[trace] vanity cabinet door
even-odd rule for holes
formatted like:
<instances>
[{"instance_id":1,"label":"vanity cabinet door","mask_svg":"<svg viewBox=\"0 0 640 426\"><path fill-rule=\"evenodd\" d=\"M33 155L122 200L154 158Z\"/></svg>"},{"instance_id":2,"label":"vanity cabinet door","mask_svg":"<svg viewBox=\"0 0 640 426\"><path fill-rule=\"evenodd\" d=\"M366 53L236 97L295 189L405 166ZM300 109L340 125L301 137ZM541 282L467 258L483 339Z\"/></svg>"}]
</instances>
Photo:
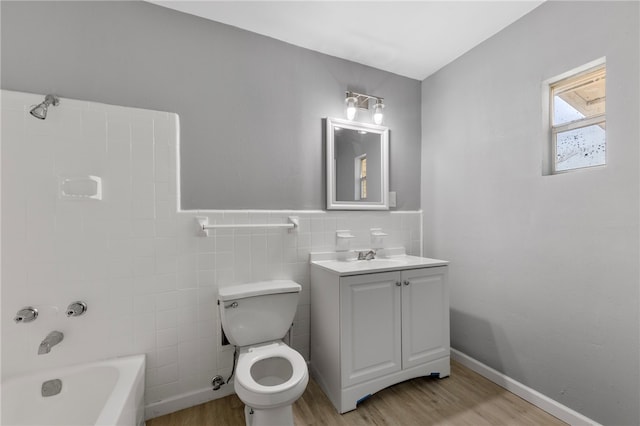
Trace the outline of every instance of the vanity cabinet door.
<instances>
[{"instance_id":1,"label":"vanity cabinet door","mask_svg":"<svg viewBox=\"0 0 640 426\"><path fill-rule=\"evenodd\" d=\"M345 277L340 279L341 366L342 388L346 387L401 370L401 289L399 272L389 272Z\"/></svg>"},{"instance_id":2,"label":"vanity cabinet door","mask_svg":"<svg viewBox=\"0 0 640 426\"><path fill-rule=\"evenodd\" d=\"M449 299L446 281L447 277L447 267L441 267L402 271L402 348L403 368L409 368L449 355Z\"/></svg>"}]
</instances>

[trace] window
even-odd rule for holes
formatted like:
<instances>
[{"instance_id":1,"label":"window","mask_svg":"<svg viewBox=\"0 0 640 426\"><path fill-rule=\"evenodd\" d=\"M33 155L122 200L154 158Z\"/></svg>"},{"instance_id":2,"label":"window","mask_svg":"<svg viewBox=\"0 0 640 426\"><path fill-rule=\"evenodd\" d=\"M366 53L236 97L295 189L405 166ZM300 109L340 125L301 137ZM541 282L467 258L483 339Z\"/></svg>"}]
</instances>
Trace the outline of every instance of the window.
<instances>
[{"instance_id":1,"label":"window","mask_svg":"<svg viewBox=\"0 0 640 426\"><path fill-rule=\"evenodd\" d=\"M606 70L604 62L596 67L592 67L585 71L575 72L569 76L549 84L551 137L551 159L552 173L559 173L582 168L602 165L606 164L606 93L605 89L606 75Z\"/></svg>"},{"instance_id":2,"label":"window","mask_svg":"<svg viewBox=\"0 0 640 426\"><path fill-rule=\"evenodd\" d=\"M367 198L367 161L366 154L364 154L355 158L355 168L356 172L355 181L356 192L355 197L356 200L363 200Z\"/></svg>"}]
</instances>

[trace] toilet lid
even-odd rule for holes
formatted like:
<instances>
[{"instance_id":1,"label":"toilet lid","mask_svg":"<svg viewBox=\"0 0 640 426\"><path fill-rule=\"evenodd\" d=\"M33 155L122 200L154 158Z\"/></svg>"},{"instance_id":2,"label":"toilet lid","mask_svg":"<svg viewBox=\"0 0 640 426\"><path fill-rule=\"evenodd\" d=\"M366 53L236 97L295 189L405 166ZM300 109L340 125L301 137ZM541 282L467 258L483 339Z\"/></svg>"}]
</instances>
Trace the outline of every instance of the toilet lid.
<instances>
[{"instance_id":1,"label":"toilet lid","mask_svg":"<svg viewBox=\"0 0 640 426\"><path fill-rule=\"evenodd\" d=\"M264 394L274 394L287 390L304 379L307 369L306 360L296 351L284 344L274 344L260 347L250 351L240 354L236 371L236 378L242 386L249 390ZM272 386L266 386L259 383L254 380L251 374L251 368L253 364L261 360L274 357L285 358L291 364L292 370L292 374L288 381L281 384Z\"/></svg>"}]
</instances>

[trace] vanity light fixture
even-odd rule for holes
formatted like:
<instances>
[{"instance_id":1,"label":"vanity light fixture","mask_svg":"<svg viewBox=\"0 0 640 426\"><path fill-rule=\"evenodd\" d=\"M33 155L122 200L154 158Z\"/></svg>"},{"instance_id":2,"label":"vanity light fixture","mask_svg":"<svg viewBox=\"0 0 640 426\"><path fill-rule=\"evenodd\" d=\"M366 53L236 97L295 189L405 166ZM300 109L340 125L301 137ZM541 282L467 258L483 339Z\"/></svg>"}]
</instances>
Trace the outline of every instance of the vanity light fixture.
<instances>
[{"instance_id":1,"label":"vanity light fixture","mask_svg":"<svg viewBox=\"0 0 640 426\"><path fill-rule=\"evenodd\" d=\"M369 100L375 101L373 105L373 119L374 123L379 125L382 124L383 118L383 114L382 110L384 107L384 102L383 98L375 96L348 91L345 94L346 112L348 120L352 120L355 118L358 108L363 109L369 109Z\"/></svg>"}]
</instances>

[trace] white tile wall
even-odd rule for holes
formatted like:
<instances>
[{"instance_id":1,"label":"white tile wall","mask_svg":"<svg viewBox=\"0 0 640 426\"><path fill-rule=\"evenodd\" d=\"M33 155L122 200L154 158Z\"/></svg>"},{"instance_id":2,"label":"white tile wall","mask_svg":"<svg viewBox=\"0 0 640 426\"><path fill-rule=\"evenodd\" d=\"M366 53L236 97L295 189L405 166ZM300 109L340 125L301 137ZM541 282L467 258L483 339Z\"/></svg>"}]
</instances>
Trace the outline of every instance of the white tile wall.
<instances>
[{"instance_id":1,"label":"white tile wall","mask_svg":"<svg viewBox=\"0 0 640 426\"><path fill-rule=\"evenodd\" d=\"M29 106L41 102L44 96L2 90L2 377L6 377L35 370L136 353L147 353L146 403L153 403L210 387L210 379L218 373L226 377L232 370L232 348L222 347L216 301L217 288L255 280L293 279L303 286L290 344L307 358L309 353L309 252L334 250L335 229L351 229L356 236L352 248L369 247L369 227L381 227L389 234L387 246L405 246L412 255L420 252L420 212L226 211L177 211L177 181L176 164L178 117L174 114L62 99L43 122L28 115ZM103 178L103 201L71 201L57 199L58 175L97 175ZM300 216L300 228L292 233L281 229L212 230L209 237L198 236L195 216L208 216L211 223L285 223L290 215ZM65 340L47 355L37 356L38 343L53 329L65 332ZM40 309L40 317L31 324L15 324L12 320L15 311L28 304ZM85 300L90 308L85 316L68 319L64 314L65 307L74 300Z\"/></svg>"}]
</instances>

